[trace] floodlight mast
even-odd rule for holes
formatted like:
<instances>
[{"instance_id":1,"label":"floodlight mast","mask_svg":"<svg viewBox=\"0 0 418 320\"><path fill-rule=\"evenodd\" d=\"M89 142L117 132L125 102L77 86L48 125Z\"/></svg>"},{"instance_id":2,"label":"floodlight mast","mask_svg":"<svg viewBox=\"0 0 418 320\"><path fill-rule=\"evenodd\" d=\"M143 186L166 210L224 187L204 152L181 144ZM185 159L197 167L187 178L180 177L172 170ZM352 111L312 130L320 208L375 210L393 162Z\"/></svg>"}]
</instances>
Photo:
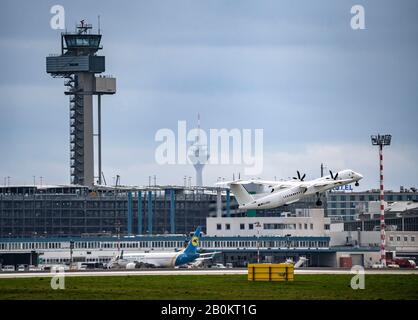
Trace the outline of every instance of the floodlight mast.
<instances>
[{"instance_id":1,"label":"floodlight mast","mask_svg":"<svg viewBox=\"0 0 418 320\"><path fill-rule=\"evenodd\" d=\"M389 146L391 143L391 135L383 135L377 134L379 135L372 135L371 138L372 145L379 146L380 176L380 222L381 244L380 243L381 264L386 268L386 255L385 246L386 242L385 229L384 206L384 189L383 166L383 146Z\"/></svg>"}]
</instances>

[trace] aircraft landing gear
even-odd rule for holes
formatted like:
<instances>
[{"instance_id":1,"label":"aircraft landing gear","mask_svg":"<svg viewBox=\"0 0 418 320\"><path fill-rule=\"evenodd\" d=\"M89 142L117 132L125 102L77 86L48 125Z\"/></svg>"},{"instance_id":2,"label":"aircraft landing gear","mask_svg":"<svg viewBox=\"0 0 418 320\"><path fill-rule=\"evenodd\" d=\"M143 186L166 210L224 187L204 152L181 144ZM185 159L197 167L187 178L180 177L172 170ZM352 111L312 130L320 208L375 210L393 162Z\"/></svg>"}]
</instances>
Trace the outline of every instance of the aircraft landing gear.
<instances>
[{"instance_id":1,"label":"aircraft landing gear","mask_svg":"<svg viewBox=\"0 0 418 320\"><path fill-rule=\"evenodd\" d=\"M358 187L359 186L359 182L357 181L356 180L355 186Z\"/></svg>"}]
</instances>

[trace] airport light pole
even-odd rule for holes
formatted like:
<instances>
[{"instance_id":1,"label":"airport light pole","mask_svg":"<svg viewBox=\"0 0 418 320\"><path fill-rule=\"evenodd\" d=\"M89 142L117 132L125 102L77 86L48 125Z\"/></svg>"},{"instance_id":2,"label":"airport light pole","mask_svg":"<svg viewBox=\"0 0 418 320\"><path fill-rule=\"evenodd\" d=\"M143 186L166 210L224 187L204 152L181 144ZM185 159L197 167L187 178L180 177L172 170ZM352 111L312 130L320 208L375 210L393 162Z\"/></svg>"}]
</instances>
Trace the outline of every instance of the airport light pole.
<instances>
[{"instance_id":1,"label":"airport light pole","mask_svg":"<svg viewBox=\"0 0 418 320\"><path fill-rule=\"evenodd\" d=\"M379 146L379 150L380 172L380 227L381 241L380 248L381 260L381 264L386 268L386 255L385 246L386 242L385 237L385 229L384 206L384 189L383 166L383 146L389 146L391 142L391 135L383 135L377 134L379 135L372 135L371 138L372 145Z\"/></svg>"},{"instance_id":2,"label":"airport light pole","mask_svg":"<svg viewBox=\"0 0 418 320\"><path fill-rule=\"evenodd\" d=\"M72 268L73 262L73 253L74 245L74 241L70 240L70 269Z\"/></svg>"},{"instance_id":3,"label":"airport light pole","mask_svg":"<svg viewBox=\"0 0 418 320\"><path fill-rule=\"evenodd\" d=\"M290 240L291 234L287 234L285 235L286 239L286 245L288 250L290 250L290 246L291 242Z\"/></svg>"},{"instance_id":4,"label":"airport light pole","mask_svg":"<svg viewBox=\"0 0 418 320\"><path fill-rule=\"evenodd\" d=\"M117 234L117 248L118 254L119 256L120 248L120 221L118 220L116 224Z\"/></svg>"},{"instance_id":5,"label":"airport light pole","mask_svg":"<svg viewBox=\"0 0 418 320\"><path fill-rule=\"evenodd\" d=\"M255 222L255 226L257 229L257 263L260 263L260 242L259 237L260 239L259 229L261 226L260 222L256 221L258 222Z\"/></svg>"}]
</instances>

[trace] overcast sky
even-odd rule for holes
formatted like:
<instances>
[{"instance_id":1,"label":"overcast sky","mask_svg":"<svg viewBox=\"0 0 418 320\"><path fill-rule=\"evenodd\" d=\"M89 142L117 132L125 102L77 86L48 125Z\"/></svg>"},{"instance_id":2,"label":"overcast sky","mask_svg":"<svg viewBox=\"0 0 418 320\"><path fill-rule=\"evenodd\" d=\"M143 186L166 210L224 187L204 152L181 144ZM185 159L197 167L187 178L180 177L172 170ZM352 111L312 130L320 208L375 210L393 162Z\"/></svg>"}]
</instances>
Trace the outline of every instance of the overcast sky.
<instances>
[{"instance_id":1,"label":"overcast sky","mask_svg":"<svg viewBox=\"0 0 418 320\"><path fill-rule=\"evenodd\" d=\"M418 110L418 1L353 1L237 1L177 1L16 1L2 0L0 4L0 178L10 176L12 184L30 183L41 176L46 183L63 184L69 182L69 100L64 94L63 80L50 77L45 71L45 57L51 53L60 53L60 30L50 29L51 5L60 4L65 8L67 30L73 31L76 23L83 18L97 26L97 14L101 16L103 53L106 57L106 73L117 77L117 95L103 97L102 125L103 131L103 171L109 183L119 173L122 184L147 185L149 175L157 175L157 182L163 184L182 184L185 175L194 177L194 168L189 165L157 165L153 155L158 144L153 138L159 128L177 129L177 121L186 120L190 129L196 125L197 113L201 114L203 129L264 129L264 170L259 176L266 179L287 178L300 169L310 178L318 177L321 161L331 170L350 168L365 175L360 190L378 187L378 150L370 144L370 134L389 133L393 135L392 145L385 150L385 186L395 190L401 186L418 186ZM243 172L243 166L207 166L204 172L204 183L211 186L219 176L231 179L233 173ZM361 4L365 9L366 30L351 30L351 6Z\"/></svg>"}]
</instances>

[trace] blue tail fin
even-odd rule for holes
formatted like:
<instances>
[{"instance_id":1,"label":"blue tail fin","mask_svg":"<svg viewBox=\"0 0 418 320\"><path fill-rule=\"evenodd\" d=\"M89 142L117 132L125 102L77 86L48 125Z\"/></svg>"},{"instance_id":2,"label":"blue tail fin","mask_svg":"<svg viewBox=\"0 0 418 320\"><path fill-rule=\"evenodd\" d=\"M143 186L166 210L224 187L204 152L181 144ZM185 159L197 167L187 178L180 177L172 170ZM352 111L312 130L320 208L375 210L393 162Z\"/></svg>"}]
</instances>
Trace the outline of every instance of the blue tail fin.
<instances>
[{"instance_id":1,"label":"blue tail fin","mask_svg":"<svg viewBox=\"0 0 418 320\"><path fill-rule=\"evenodd\" d=\"M187 246L184 250L184 253L188 255L193 255L197 253L197 249L199 244L200 230L200 226L198 226L192 238L189 242Z\"/></svg>"}]
</instances>

